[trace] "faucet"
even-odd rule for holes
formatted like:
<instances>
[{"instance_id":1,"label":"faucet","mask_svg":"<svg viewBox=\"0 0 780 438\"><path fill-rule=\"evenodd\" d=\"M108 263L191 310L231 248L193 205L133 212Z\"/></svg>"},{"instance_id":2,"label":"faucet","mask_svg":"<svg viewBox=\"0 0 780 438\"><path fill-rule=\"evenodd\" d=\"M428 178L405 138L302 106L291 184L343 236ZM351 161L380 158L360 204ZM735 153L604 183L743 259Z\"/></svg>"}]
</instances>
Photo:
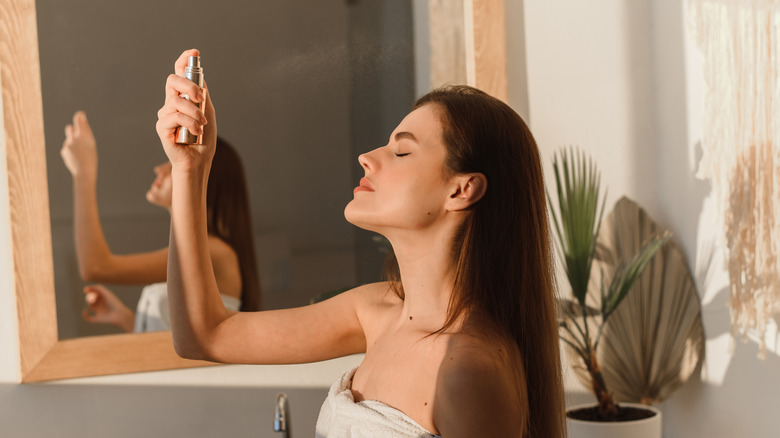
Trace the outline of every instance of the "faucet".
<instances>
[{"instance_id":1,"label":"faucet","mask_svg":"<svg viewBox=\"0 0 780 438\"><path fill-rule=\"evenodd\" d=\"M284 392L277 394L275 406L274 427L274 432L282 432L282 438L290 438L289 429L289 418L287 396Z\"/></svg>"}]
</instances>

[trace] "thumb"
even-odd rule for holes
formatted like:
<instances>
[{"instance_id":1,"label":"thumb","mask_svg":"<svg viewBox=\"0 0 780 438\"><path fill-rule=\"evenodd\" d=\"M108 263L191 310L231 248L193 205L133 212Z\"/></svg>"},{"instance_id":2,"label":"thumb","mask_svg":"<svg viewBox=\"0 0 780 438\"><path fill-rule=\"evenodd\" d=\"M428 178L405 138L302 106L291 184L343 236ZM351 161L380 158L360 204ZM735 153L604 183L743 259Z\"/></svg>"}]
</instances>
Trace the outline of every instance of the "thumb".
<instances>
[{"instance_id":1,"label":"thumb","mask_svg":"<svg viewBox=\"0 0 780 438\"><path fill-rule=\"evenodd\" d=\"M96 303L99 297L97 292L93 291L90 291L85 294L85 299L88 304L92 305Z\"/></svg>"},{"instance_id":2,"label":"thumb","mask_svg":"<svg viewBox=\"0 0 780 438\"><path fill-rule=\"evenodd\" d=\"M207 124L203 126L204 132L204 138L203 140L204 144L216 144L217 128L215 110L209 90L204 86L203 90L204 94L204 114L207 120Z\"/></svg>"}]
</instances>

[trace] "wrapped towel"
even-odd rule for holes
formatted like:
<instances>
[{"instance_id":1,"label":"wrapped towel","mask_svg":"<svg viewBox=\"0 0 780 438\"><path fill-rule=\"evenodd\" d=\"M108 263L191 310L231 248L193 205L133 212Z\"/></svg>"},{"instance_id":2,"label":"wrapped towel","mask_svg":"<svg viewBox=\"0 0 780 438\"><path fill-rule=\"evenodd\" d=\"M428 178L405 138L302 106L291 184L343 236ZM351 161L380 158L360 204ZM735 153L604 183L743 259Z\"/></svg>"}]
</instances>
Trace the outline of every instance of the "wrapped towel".
<instances>
[{"instance_id":1,"label":"wrapped towel","mask_svg":"<svg viewBox=\"0 0 780 438\"><path fill-rule=\"evenodd\" d=\"M149 285L143 288L142 292L137 305L134 332L139 333L145 332L166 331L171 329L168 306L167 283L163 282ZM239 311L241 304L241 300L227 295L221 295L222 301L228 310Z\"/></svg>"},{"instance_id":2,"label":"wrapped towel","mask_svg":"<svg viewBox=\"0 0 780 438\"><path fill-rule=\"evenodd\" d=\"M425 429L402 412L379 401L367 400L355 403L351 390L351 382L356 369L351 369L332 385L324 402L319 415L316 427L316 438L440 438Z\"/></svg>"}]
</instances>

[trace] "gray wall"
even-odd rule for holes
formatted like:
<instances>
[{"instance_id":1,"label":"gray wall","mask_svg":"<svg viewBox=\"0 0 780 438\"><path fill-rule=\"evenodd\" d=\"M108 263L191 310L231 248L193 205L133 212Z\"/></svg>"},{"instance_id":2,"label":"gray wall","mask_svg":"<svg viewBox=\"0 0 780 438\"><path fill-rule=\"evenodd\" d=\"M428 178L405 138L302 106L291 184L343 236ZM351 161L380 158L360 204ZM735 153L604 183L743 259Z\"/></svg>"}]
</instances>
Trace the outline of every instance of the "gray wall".
<instances>
[{"instance_id":1,"label":"gray wall","mask_svg":"<svg viewBox=\"0 0 780 438\"><path fill-rule=\"evenodd\" d=\"M132 8L109 2L39 0L37 4L59 326L61 338L115 332L112 328L83 323L80 316L84 300L73 247L71 178L59 155L64 127L78 108L86 111L98 142L99 165L98 200L103 226L112 252L123 253L154 250L167 245L169 218L167 211L147 203L144 195L154 178L152 167L166 160L154 130L157 111L162 104L165 77L172 71L172 63L184 48L200 48L206 77L217 108L219 133L238 148L247 171L265 309L305 305L312 296L324 291L377 280L382 257L369 233L358 230L343 219L343 211L362 172L357 165L356 155L385 143L388 135L409 109L414 92L410 4L404 1L284 0L233 3L234 7L207 1L134 2ZM142 286L111 286L132 309Z\"/></svg>"},{"instance_id":2,"label":"gray wall","mask_svg":"<svg viewBox=\"0 0 780 438\"><path fill-rule=\"evenodd\" d=\"M154 385L147 386L97 385L61 385L57 386L0 384L0 398L6 406L13 403L13 409L0 409L0 422L3 426L2 435L6 437L92 437L133 438L141 436L160 437L282 437L273 431L275 395L281 390L287 394L292 424L291 436L304 437L312 436L320 406L327 395L326 388L268 388L248 387L227 389L205 386L188 386L182 387ZM28 414L19 417L20 411Z\"/></svg>"},{"instance_id":3,"label":"gray wall","mask_svg":"<svg viewBox=\"0 0 780 438\"><path fill-rule=\"evenodd\" d=\"M390 134L410 110L415 98L414 45L412 39L412 3L408 1L367 1L354 1L349 13L349 30L350 66L354 79L351 90L350 105L352 158L387 144ZM360 284L371 282L381 277L381 271L386 253L382 251L383 247L374 240L375 234L356 228L356 256L358 280ZM354 175L363 176L364 171L355 159L352 163Z\"/></svg>"}]
</instances>

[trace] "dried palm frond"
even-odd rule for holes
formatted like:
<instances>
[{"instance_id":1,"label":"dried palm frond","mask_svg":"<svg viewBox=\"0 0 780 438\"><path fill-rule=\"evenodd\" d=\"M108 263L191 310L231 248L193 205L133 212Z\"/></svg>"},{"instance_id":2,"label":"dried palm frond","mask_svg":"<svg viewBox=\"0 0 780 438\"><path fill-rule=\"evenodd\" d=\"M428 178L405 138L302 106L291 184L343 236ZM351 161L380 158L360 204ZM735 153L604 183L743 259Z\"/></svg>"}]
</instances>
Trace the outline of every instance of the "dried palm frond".
<instances>
[{"instance_id":1,"label":"dried palm frond","mask_svg":"<svg viewBox=\"0 0 780 438\"><path fill-rule=\"evenodd\" d=\"M704 337L699 297L689 269L681 252L673 241L668 241L651 261L622 304L615 309L603 331L597 355L605 380L617 401L651 403L663 401L692 375L702 358L704 350ZM624 197L616 205L614 209L605 219L599 234L599 244L606 252L594 262L588 301L599 301L600 288L596 285L609 284L616 268L615 260L622 260L636 253L644 241L662 231L636 203ZM590 377L586 371L575 366L575 373L583 384L590 385Z\"/></svg>"}]
</instances>

